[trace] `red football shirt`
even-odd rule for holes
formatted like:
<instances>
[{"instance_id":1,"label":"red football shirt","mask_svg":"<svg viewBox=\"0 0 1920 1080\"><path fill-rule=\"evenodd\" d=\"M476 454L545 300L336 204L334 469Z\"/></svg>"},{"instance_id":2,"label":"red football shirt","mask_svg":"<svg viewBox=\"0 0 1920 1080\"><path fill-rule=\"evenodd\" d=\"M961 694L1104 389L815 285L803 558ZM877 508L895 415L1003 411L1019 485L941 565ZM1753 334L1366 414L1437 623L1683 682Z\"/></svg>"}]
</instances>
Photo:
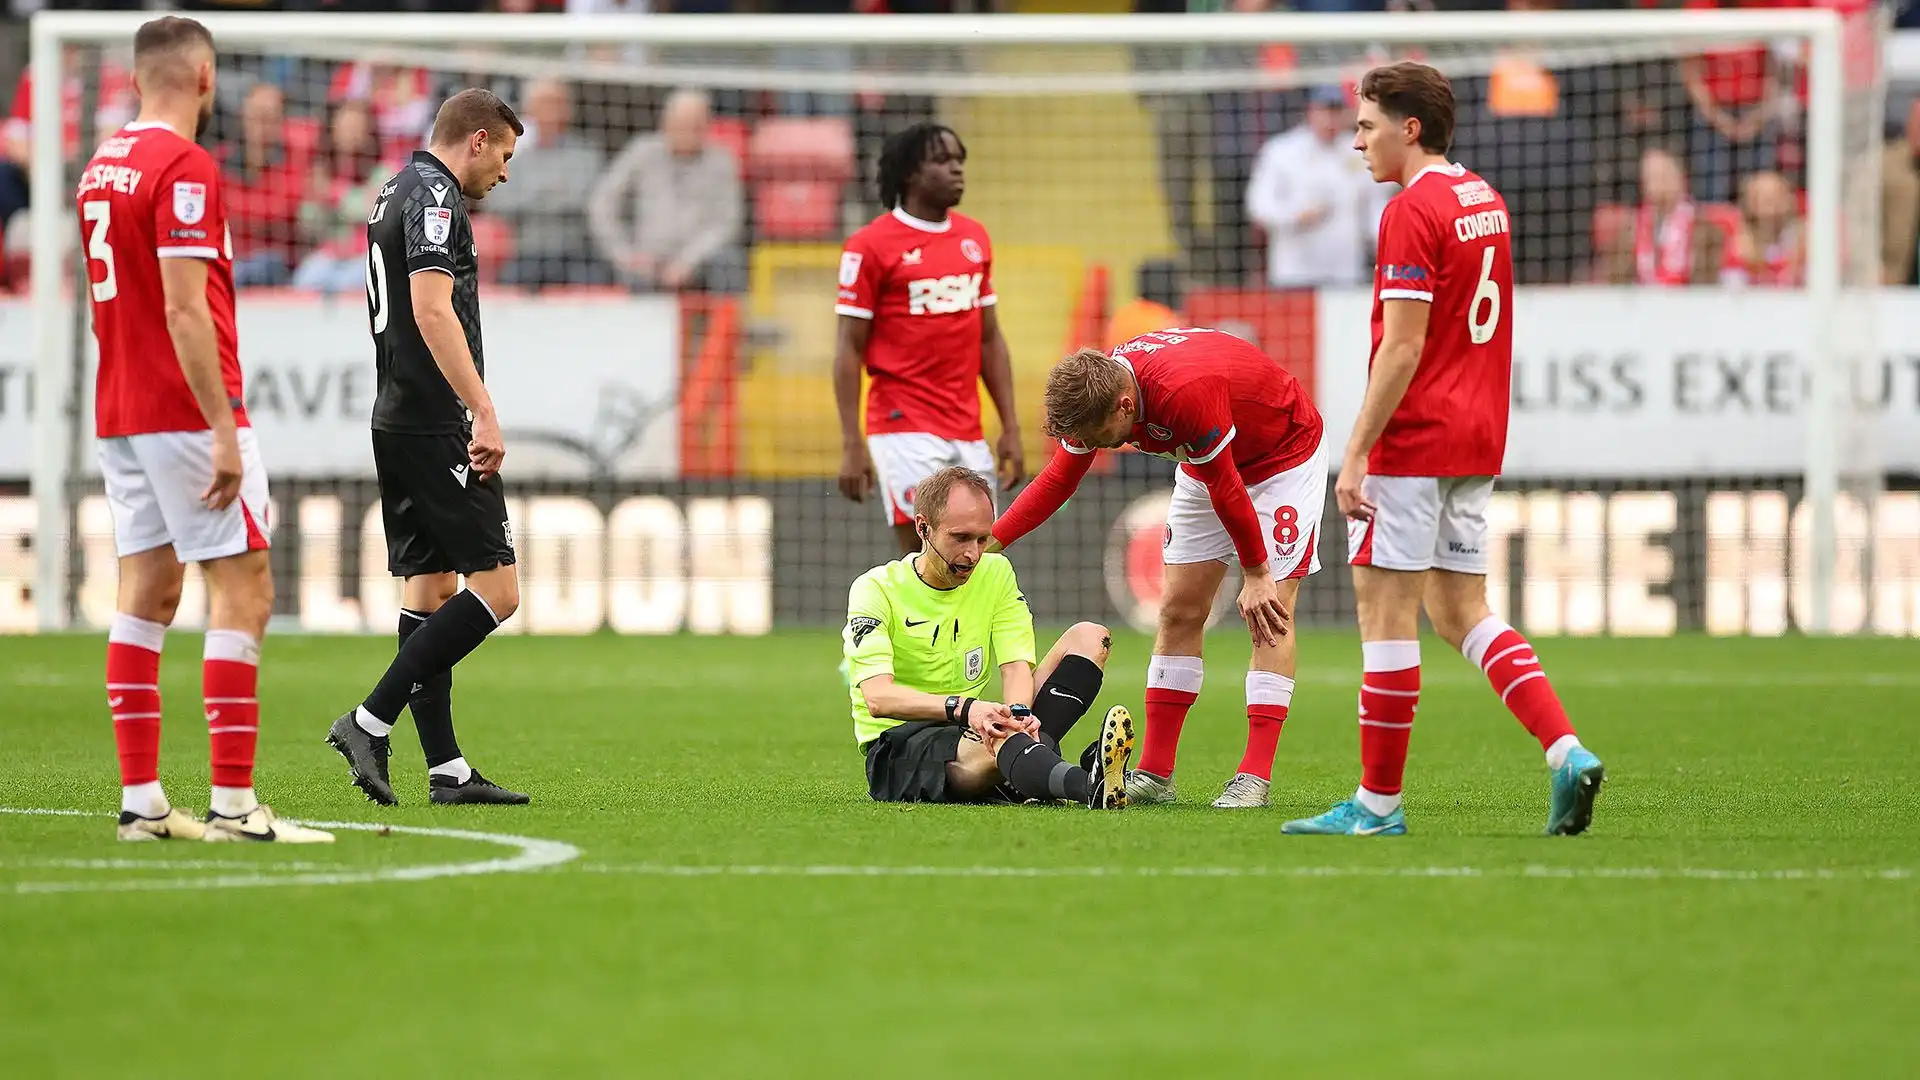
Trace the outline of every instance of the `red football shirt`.
<instances>
[{"instance_id":1,"label":"red football shirt","mask_svg":"<svg viewBox=\"0 0 1920 1080\"><path fill-rule=\"evenodd\" d=\"M1458 165L1428 167L1388 203L1380 224L1372 325L1372 355L1377 355L1384 335L1384 302L1393 299L1431 303L1424 345L1413 380L1369 457L1370 473L1418 477L1498 475L1503 461L1508 423L1512 356L1512 267L1509 218L1504 198L1481 178Z\"/></svg>"},{"instance_id":2,"label":"red football shirt","mask_svg":"<svg viewBox=\"0 0 1920 1080\"><path fill-rule=\"evenodd\" d=\"M1128 441L1141 451L1181 462L1183 470L1198 477L1195 465L1203 464L1231 444L1233 461L1244 483L1253 485L1310 460L1322 439L1323 421L1313 401L1294 377L1261 349L1231 334L1204 328L1175 328L1141 335L1113 349L1112 356L1132 372L1141 393L1141 418L1133 427Z\"/></svg>"},{"instance_id":3,"label":"red football shirt","mask_svg":"<svg viewBox=\"0 0 1920 1080\"><path fill-rule=\"evenodd\" d=\"M921 221L898 209L876 219L850 236L841 256L836 314L873 321L865 363L870 376L866 424L868 434L911 432L967 441L982 439L978 386L981 374L983 309L997 303L991 280L991 244L983 225L956 212L940 223Z\"/></svg>"},{"instance_id":4,"label":"red football shirt","mask_svg":"<svg viewBox=\"0 0 1920 1080\"><path fill-rule=\"evenodd\" d=\"M1112 356L1129 369L1140 392L1140 415L1127 441L1144 452L1181 462L1180 468L1205 484L1217 513L1234 539L1244 565L1253 567L1268 560L1257 517L1245 488L1309 461L1321 442L1324 422L1310 396L1292 375L1256 346L1225 332L1200 328L1178 328L1143 334L1114 349ZM1063 505L1088 470L1093 451L1063 438L1061 449L994 526L994 536L1010 546Z\"/></svg>"},{"instance_id":5,"label":"red football shirt","mask_svg":"<svg viewBox=\"0 0 1920 1080\"><path fill-rule=\"evenodd\" d=\"M103 438L166 431L204 430L208 427L182 373L167 327L159 259L196 258L208 261L207 297L216 336L223 381L241 427L248 424L242 404L242 375L238 357L230 240L222 202L218 170L210 154L163 123L132 123L101 144L81 176L76 197L82 244L87 256L94 326L100 354L96 391L96 436Z\"/></svg>"}]
</instances>

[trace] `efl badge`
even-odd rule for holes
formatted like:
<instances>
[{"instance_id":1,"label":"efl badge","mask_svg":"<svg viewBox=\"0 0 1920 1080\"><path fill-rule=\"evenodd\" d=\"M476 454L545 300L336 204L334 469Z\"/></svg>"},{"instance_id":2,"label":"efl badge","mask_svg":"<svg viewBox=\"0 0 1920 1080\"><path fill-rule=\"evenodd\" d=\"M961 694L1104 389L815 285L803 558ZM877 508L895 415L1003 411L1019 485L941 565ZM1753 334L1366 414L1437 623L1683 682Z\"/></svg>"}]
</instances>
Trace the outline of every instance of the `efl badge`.
<instances>
[{"instance_id":1,"label":"efl badge","mask_svg":"<svg viewBox=\"0 0 1920 1080\"><path fill-rule=\"evenodd\" d=\"M984 253L978 242L971 238L963 238L960 245L963 255L973 263L980 263L984 261Z\"/></svg>"},{"instance_id":2,"label":"efl badge","mask_svg":"<svg viewBox=\"0 0 1920 1080\"><path fill-rule=\"evenodd\" d=\"M188 225L198 224L203 218L207 207L207 191L206 184L180 181L173 184L173 208L175 217L182 223Z\"/></svg>"},{"instance_id":3,"label":"efl badge","mask_svg":"<svg viewBox=\"0 0 1920 1080\"><path fill-rule=\"evenodd\" d=\"M430 244L444 246L450 238L452 215L451 207L425 207L423 211L423 225L425 237Z\"/></svg>"},{"instance_id":4,"label":"efl badge","mask_svg":"<svg viewBox=\"0 0 1920 1080\"><path fill-rule=\"evenodd\" d=\"M853 288L857 283L863 258L862 254L855 252L842 252L839 271L839 286L846 288Z\"/></svg>"},{"instance_id":5,"label":"efl badge","mask_svg":"<svg viewBox=\"0 0 1920 1080\"><path fill-rule=\"evenodd\" d=\"M984 647L976 647L968 652L966 656L966 681L971 683L981 678L984 670Z\"/></svg>"},{"instance_id":6,"label":"efl badge","mask_svg":"<svg viewBox=\"0 0 1920 1080\"><path fill-rule=\"evenodd\" d=\"M1155 424L1150 423L1146 425L1146 433L1157 442L1170 442L1173 436L1170 430Z\"/></svg>"}]
</instances>

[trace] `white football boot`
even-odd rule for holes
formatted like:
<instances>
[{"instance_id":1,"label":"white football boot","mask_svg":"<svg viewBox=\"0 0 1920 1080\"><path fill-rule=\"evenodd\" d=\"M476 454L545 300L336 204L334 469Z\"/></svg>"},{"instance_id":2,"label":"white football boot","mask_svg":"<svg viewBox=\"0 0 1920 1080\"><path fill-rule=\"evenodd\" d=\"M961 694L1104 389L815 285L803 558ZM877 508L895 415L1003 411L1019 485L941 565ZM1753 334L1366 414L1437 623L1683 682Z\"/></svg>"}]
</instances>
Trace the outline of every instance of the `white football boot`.
<instances>
[{"instance_id":1,"label":"white football boot","mask_svg":"<svg viewBox=\"0 0 1920 1080\"><path fill-rule=\"evenodd\" d=\"M1246 773L1236 773L1226 784L1222 794L1211 803L1212 807L1224 809L1240 809L1265 808L1269 806L1270 781Z\"/></svg>"}]
</instances>

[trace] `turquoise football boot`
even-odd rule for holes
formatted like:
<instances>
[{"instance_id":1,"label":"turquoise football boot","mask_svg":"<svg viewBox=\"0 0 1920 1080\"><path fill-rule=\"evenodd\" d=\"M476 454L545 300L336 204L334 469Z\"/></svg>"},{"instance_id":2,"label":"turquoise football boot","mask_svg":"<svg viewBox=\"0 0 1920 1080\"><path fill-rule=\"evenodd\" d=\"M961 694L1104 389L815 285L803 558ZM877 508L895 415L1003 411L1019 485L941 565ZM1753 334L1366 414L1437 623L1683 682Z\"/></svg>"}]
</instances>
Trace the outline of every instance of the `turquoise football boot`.
<instances>
[{"instance_id":1,"label":"turquoise football boot","mask_svg":"<svg viewBox=\"0 0 1920 1080\"><path fill-rule=\"evenodd\" d=\"M1316 817L1287 821L1282 827L1282 833L1288 835L1315 835L1398 836L1405 835L1407 830L1402 809L1398 807L1386 816L1375 815L1356 801L1350 799L1336 804L1328 811Z\"/></svg>"},{"instance_id":2,"label":"turquoise football boot","mask_svg":"<svg viewBox=\"0 0 1920 1080\"><path fill-rule=\"evenodd\" d=\"M1564 764L1552 772L1550 818L1545 830L1547 835L1578 835L1591 825L1594 804L1605 778L1604 764L1585 747L1574 747Z\"/></svg>"}]
</instances>

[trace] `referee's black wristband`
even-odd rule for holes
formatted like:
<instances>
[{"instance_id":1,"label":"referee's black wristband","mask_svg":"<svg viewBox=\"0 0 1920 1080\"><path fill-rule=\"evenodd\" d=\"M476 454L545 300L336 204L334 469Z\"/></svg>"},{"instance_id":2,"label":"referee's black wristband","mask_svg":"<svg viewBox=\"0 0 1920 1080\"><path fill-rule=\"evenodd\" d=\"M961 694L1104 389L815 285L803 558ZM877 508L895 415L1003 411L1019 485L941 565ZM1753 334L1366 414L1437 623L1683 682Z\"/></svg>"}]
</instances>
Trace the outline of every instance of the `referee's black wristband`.
<instances>
[{"instance_id":1,"label":"referee's black wristband","mask_svg":"<svg viewBox=\"0 0 1920 1080\"><path fill-rule=\"evenodd\" d=\"M971 706L976 702L975 698L969 697L964 699L959 710L959 719L962 724L966 724L969 722Z\"/></svg>"}]
</instances>

